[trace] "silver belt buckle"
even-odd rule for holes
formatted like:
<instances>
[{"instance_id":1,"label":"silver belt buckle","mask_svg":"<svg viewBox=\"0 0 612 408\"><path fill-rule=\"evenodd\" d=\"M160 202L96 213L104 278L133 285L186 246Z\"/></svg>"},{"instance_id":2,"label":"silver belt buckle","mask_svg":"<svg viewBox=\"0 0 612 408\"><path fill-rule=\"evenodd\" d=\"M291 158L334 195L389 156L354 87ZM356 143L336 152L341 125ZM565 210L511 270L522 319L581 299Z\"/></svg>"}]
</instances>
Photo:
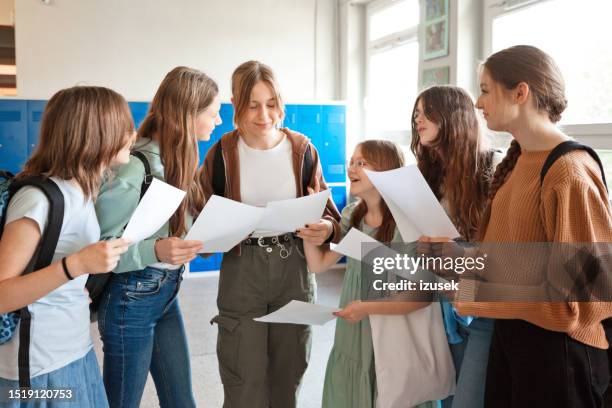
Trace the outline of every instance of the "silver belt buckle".
<instances>
[{"instance_id":1,"label":"silver belt buckle","mask_svg":"<svg viewBox=\"0 0 612 408\"><path fill-rule=\"evenodd\" d=\"M261 247L267 247L271 245L266 245L264 241L264 237L259 237L257 240L258 245Z\"/></svg>"}]
</instances>

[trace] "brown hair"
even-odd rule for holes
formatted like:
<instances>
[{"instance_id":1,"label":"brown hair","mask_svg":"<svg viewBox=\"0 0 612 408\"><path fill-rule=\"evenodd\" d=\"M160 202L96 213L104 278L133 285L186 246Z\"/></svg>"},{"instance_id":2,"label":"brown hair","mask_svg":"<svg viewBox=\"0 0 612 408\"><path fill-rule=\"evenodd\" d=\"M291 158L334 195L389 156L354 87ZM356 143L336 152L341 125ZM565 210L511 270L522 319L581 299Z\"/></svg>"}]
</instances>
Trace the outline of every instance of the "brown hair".
<instances>
[{"instance_id":1,"label":"brown hair","mask_svg":"<svg viewBox=\"0 0 612 408\"><path fill-rule=\"evenodd\" d=\"M151 139L157 134L164 171L164 177L166 182L180 189L187 191L187 195L169 221L171 235L181 237L186 231L186 211L195 216L202 208L204 204L204 197L202 188L196 177L199 161L198 139L194 128L196 116L208 107L213 101L218 92L218 86L214 81L201 71L195 69L179 66L170 71L165 77L159 87L152 102L148 113L138 131L139 138L147 138Z\"/></svg>"},{"instance_id":2,"label":"brown hair","mask_svg":"<svg viewBox=\"0 0 612 408\"><path fill-rule=\"evenodd\" d=\"M447 199L449 215L462 237L468 241L475 239L487 203L488 191L492 176L492 153L483 137L472 98L464 89L453 86L433 86L420 93L413 108L411 149L417 160L417 164L438 200ZM437 137L431 146L421 144L415 120L415 115L419 101L421 101L425 116L440 127Z\"/></svg>"},{"instance_id":3,"label":"brown hair","mask_svg":"<svg viewBox=\"0 0 612 408\"><path fill-rule=\"evenodd\" d=\"M358 144L355 149L360 148L363 156L366 161L373 166L376 171L384 171L399 168L404 165L404 156L402 151L395 143L385 140L367 140ZM385 243L390 243L393 238L396 225L395 221L386 203L382 199L381 204L381 211L383 215L382 223L378 228L375 238L379 241ZM351 216L350 223L352 227L359 228L361 222L368 210L365 200L360 200L353 211Z\"/></svg>"},{"instance_id":4,"label":"brown hair","mask_svg":"<svg viewBox=\"0 0 612 408\"><path fill-rule=\"evenodd\" d=\"M244 63L237 67L232 75L232 93L234 108L234 125L239 128L245 113L249 106L252 89L258 82L263 81L270 89L274 96L276 108L281 121L285 118L284 105L274 73L269 66L257 61L252 60Z\"/></svg>"},{"instance_id":5,"label":"brown hair","mask_svg":"<svg viewBox=\"0 0 612 408\"><path fill-rule=\"evenodd\" d=\"M484 68L494 81L502 85L507 89L514 89L522 81L528 85L537 109L546 111L551 122L558 122L567 105L564 81L559 68L551 57L536 47L524 45L518 45L500 51L489 56L486 61L482 64ZM488 203L480 230L480 240L484 237L491 213L491 203L498 190L503 184L514 167L521 153L521 148L517 141L513 140L503 160L496 169L489 192Z\"/></svg>"},{"instance_id":6,"label":"brown hair","mask_svg":"<svg viewBox=\"0 0 612 408\"><path fill-rule=\"evenodd\" d=\"M133 120L127 103L121 95L108 88L93 86L77 86L61 90L53 95L46 105L42 118L39 141L35 151L25 165L23 171L19 174L19 178L37 175L49 177L53 176L66 180L75 179L88 199L97 195L102 178L102 173L131 138L134 128Z\"/></svg>"}]
</instances>

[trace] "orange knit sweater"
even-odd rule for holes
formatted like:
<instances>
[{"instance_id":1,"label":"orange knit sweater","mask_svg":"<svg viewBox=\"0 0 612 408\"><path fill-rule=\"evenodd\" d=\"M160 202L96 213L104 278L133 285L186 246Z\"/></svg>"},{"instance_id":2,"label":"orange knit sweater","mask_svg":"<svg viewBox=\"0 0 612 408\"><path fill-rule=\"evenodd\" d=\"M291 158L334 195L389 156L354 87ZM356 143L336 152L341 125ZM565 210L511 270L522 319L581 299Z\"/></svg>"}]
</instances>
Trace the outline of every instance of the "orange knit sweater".
<instances>
[{"instance_id":1,"label":"orange knit sweater","mask_svg":"<svg viewBox=\"0 0 612 408\"><path fill-rule=\"evenodd\" d=\"M483 242L612 242L612 212L597 163L585 151L574 151L558 159L549 170L542 186L540 186L540 171L550 151L522 152L514 168L504 184L499 189L493 201L491 215ZM460 314L501 319L521 319L548 330L564 332L576 340L595 347L606 349L608 345L601 321L612 316L612 302L463 302L455 304Z\"/></svg>"}]
</instances>

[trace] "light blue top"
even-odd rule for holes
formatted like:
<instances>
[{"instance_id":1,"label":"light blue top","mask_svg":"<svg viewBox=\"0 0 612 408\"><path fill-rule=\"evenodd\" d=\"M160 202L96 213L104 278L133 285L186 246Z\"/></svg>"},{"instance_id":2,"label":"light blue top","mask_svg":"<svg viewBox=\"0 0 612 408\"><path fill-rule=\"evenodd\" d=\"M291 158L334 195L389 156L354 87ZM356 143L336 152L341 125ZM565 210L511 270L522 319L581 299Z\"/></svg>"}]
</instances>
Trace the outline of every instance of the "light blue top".
<instances>
[{"instance_id":1,"label":"light blue top","mask_svg":"<svg viewBox=\"0 0 612 408\"><path fill-rule=\"evenodd\" d=\"M82 275L54 290L27 307L31 314L30 373L34 377L57 370L85 356L93 346L90 334L89 298L84 289L88 275ZM92 200L86 200L80 187L75 183L57 178L51 177L63 194L65 204L63 222L53 261L57 261L99 240L100 230ZM44 193L35 187L24 187L17 192L8 206L6 224L25 218L33 219L37 224L42 235L47 225L49 202ZM19 336L18 329L12 339L0 347L0 377L10 380L18 380L18 363Z\"/></svg>"}]
</instances>

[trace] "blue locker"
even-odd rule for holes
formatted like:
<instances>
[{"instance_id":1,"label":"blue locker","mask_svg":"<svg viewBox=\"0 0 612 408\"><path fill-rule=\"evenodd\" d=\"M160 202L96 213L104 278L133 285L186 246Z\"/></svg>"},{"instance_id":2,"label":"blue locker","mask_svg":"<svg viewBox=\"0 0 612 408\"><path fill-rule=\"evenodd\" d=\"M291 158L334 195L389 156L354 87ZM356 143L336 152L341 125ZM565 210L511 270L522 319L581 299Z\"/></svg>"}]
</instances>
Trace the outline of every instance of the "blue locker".
<instances>
[{"instance_id":1,"label":"blue locker","mask_svg":"<svg viewBox=\"0 0 612 408\"><path fill-rule=\"evenodd\" d=\"M283 121L283 127L285 127L289 128L293 130L296 130L297 116L298 105L292 104L287 104L289 105L285 105L285 118Z\"/></svg>"},{"instance_id":2,"label":"blue locker","mask_svg":"<svg viewBox=\"0 0 612 408\"><path fill-rule=\"evenodd\" d=\"M0 100L0 168L16 173L20 171L27 157L27 104L25 100Z\"/></svg>"},{"instance_id":3,"label":"blue locker","mask_svg":"<svg viewBox=\"0 0 612 408\"><path fill-rule=\"evenodd\" d=\"M27 103L27 155L29 158L35 149L39 139L40 129L42 116L47 102L46 100L28 100Z\"/></svg>"},{"instance_id":4,"label":"blue locker","mask_svg":"<svg viewBox=\"0 0 612 408\"><path fill-rule=\"evenodd\" d=\"M342 185L338 185L330 186L332 193L332 199L336 205L340 213L347 203L347 196L346 185Z\"/></svg>"},{"instance_id":5,"label":"blue locker","mask_svg":"<svg viewBox=\"0 0 612 408\"><path fill-rule=\"evenodd\" d=\"M141 125L148 111L150 104L147 102L128 102L129 107L131 111L135 126L136 130Z\"/></svg>"},{"instance_id":6,"label":"blue locker","mask_svg":"<svg viewBox=\"0 0 612 408\"><path fill-rule=\"evenodd\" d=\"M319 149L321 160L324 170L326 181L331 182L346 182L346 155L345 151L346 141L345 106L339 105L328 105L323 107L322 118L322 144Z\"/></svg>"},{"instance_id":7,"label":"blue locker","mask_svg":"<svg viewBox=\"0 0 612 408\"><path fill-rule=\"evenodd\" d=\"M310 138L312 142L318 150L321 144L321 119L322 109L321 105L297 105L296 114L296 120L293 129L305 135Z\"/></svg>"}]
</instances>

